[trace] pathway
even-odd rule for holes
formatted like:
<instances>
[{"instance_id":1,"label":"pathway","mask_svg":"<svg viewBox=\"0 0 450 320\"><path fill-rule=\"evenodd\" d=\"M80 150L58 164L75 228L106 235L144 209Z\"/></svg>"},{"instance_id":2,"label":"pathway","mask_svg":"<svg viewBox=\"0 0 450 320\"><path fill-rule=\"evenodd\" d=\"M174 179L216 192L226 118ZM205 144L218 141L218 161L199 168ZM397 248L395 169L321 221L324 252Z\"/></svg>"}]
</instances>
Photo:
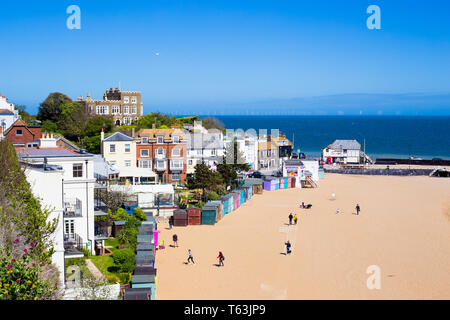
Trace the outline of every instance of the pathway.
<instances>
[{"instance_id":1,"label":"pathway","mask_svg":"<svg viewBox=\"0 0 450 320\"><path fill-rule=\"evenodd\" d=\"M105 278L104 276L90 259L86 259L86 265L89 270L92 274L97 280L104 280Z\"/></svg>"}]
</instances>

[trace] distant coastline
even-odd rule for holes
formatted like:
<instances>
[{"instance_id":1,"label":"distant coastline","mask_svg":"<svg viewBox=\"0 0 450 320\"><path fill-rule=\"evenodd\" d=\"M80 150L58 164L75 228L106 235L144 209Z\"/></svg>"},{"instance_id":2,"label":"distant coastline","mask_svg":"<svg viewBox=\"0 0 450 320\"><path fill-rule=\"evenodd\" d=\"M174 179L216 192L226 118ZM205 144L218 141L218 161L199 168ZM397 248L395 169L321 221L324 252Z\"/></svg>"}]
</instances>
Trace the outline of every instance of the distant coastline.
<instances>
[{"instance_id":1,"label":"distant coastline","mask_svg":"<svg viewBox=\"0 0 450 320\"><path fill-rule=\"evenodd\" d=\"M362 115L322 116L316 115L312 116L296 115L258 115L254 116L242 115L202 115L201 118L214 117L222 121L226 128L231 129L278 129L285 134L287 138L294 141L294 150L299 149L310 157L319 157L322 149L336 139L356 139L363 145L365 138L367 154L373 158L407 158L411 156L427 159L437 158L450 159L450 116L389 116L385 115L377 116Z\"/></svg>"}]
</instances>

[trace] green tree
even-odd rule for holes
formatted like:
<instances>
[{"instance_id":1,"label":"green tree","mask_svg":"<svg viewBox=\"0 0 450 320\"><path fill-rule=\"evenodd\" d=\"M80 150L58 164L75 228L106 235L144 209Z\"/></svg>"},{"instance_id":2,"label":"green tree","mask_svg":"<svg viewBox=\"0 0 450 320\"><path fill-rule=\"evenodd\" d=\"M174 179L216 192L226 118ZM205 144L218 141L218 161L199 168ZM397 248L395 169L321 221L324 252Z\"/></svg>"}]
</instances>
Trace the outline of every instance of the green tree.
<instances>
[{"instance_id":1,"label":"green tree","mask_svg":"<svg viewBox=\"0 0 450 320\"><path fill-rule=\"evenodd\" d=\"M190 189L203 189L203 194L205 200L206 196L205 190L210 190L215 188L223 183L222 175L218 172L214 172L203 162L195 166L195 171L192 177L187 182L187 187Z\"/></svg>"},{"instance_id":2,"label":"green tree","mask_svg":"<svg viewBox=\"0 0 450 320\"><path fill-rule=\"evenodd\" d=\"M111 115L106 116L98 115L89 118L85 126L83 134L84 137L88 137L99 136L101 132L102 128L106 134L108 132L112 132L112 131L114 127L114 123L113 116Z\"/></svg>"},{"instance_id":3,"label":"green tree","mask_svg":"<svg viewBox=\"0 0 450 320\"><path fill-rule=\"evenodd\" d=\"M26 106L24 105L15 105L15 109L19 111L18 112L22 119L29 125L32 120L32 116L26 111Z\"/></svg>"},{"instance_id":4,"label":"green tree","mask_svg":"<svg viewBox=\"0 0 450 320\"><path fill-rule=\"evenodd\" d=\"M40 105L39 110L37 115L37 119L41 121L50 120L55 123L58 122L61 110L60 108L63 104L73 102L67 95L57 92L50 94Z\"/></svg>"},{"instance_id":5,"label":"green tree","mask_svg":"<svg viewBox=\"0 0 450 320\"><path fill-rule=\"evenodd\" d=\"M147 219L147 218L143 210L139 208L135 208L133 211L133 215L138 219L141 221L146 221Z\"/></svg>"},{"instance_id":6,"label":"green tree","mask_svg":"<svg viewBox=\"0 0 450 320\"><path fill-rule=\"evenodd\" d=\"M115 251L112 255L113 260L115 264L118 268L120 273L121 272L132 272L134 271L135 263L135 258L134 251L131 249L128 248L124 249L120 249Z\"/></svg>"},{"instance_id":7,"label":"green tree","mask_svg":"<svg viewBox=\"0 0 450 320\"><path fill-rule=\"evenodd\" d=\"M100 154L101 152L101 138L100 134L95 136L91 136L93 137L86 136L81 139L81 147L85 149L86 149L87 152L95 154Z\"/></svg>"},{"instance_id":8,"label":"green tree","mask_svg":"<svg viewBox=\"0 0 450 320\"><path fill-rule=\"evenodd\" d=\"M44 120L41 126L41 131L44 132L59 132L58 125L52 121L50 120Z\"/></svg>"},{"instance_id":9,"label":"green tree","mask_svg":"<svg viewBox=\"0 0 450 320\"><path fill-rule=\"evenodd\" d=\"M63 135L68 139L74 141L79 142L81 141L81 137L85 135L86 125L88 121L88 115L83 105L77 102L70 102L64 104L59 107L60 112L58 116L58 122L57 120L58 127Z\"/></svg>"}]
</instances>

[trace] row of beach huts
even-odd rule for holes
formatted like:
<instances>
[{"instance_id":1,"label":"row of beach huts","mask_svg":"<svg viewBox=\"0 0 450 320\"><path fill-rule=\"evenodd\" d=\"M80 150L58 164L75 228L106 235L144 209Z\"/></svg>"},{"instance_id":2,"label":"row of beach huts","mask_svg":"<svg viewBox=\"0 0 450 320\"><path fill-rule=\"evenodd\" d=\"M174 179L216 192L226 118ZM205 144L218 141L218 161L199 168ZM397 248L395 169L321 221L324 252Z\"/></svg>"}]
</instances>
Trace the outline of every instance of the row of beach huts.
<instances>
[{"instance_id":1,"label":"row of beach huts","mask_svg":"<svg viewBox=\"0 0 450 320\"><path fill-rule=\"evenodd\" d=\"M173 212L173 225L176 226L199 225L213 225L220 220L226 215L236 210L256 194L262 194L263 190L270 191L281 189L294 188L295 186L295 177L284 177L280 178L270 178L266 180L258 179L247 179L236 189L226 195L222 196L217 200L208 201L201 209L197 207L192 207L185 209L178 209Z\"/></svg>"}]
</instances>

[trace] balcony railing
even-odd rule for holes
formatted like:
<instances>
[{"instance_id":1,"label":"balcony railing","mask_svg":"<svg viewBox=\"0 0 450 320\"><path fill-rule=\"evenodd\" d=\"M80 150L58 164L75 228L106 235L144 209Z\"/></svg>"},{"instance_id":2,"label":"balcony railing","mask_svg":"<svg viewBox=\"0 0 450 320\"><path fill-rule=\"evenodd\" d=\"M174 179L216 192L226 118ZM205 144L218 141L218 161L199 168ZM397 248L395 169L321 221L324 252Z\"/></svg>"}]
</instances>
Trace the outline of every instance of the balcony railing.
<instances>
[{"instance_id":1,"label":"balcony railing","mask_svg":"<svg viewBox=\"0 0 450 320\"><path fill-rule=\"evenodd\" d=\"M181 162L172 162L171 160L170 165L170 170L175 170L182 171L183 169L183 164L182 160Z\"/></svg>"},{"instance_id":2,"label":"balcony railing","mask_svg":"<svg viewBox=\"0 0 450 320\"><path fill-rule=\"evenodd\" d=\"M82 202L78 198L74 198L72 199L66 199L64 202L64 216L71 217L81 217L82 215Z\"/></svg>"},{"instance_id":3,"label":"balcony railing","mask_svg":"<svg viewBox=\"0 0 450 320\"><path fill-rule=\"evenodd\" d=\"M95 238L98 239L108 239L108 234L107 227L99 226L95 226L94 235Z\"/></svg>"},{"instance_id":4,"label":"balcony railing","mask_svg":"<svg viewBox=\"0 0 450 320\"><path fill-rule=\"evenodd\" d=\"M83 241L81 237L77 234L73 233L74 234L65 234L64 237L64 246L65 254L68 255L76 255L83 254Z\"/></svg>"}]
</instances>

